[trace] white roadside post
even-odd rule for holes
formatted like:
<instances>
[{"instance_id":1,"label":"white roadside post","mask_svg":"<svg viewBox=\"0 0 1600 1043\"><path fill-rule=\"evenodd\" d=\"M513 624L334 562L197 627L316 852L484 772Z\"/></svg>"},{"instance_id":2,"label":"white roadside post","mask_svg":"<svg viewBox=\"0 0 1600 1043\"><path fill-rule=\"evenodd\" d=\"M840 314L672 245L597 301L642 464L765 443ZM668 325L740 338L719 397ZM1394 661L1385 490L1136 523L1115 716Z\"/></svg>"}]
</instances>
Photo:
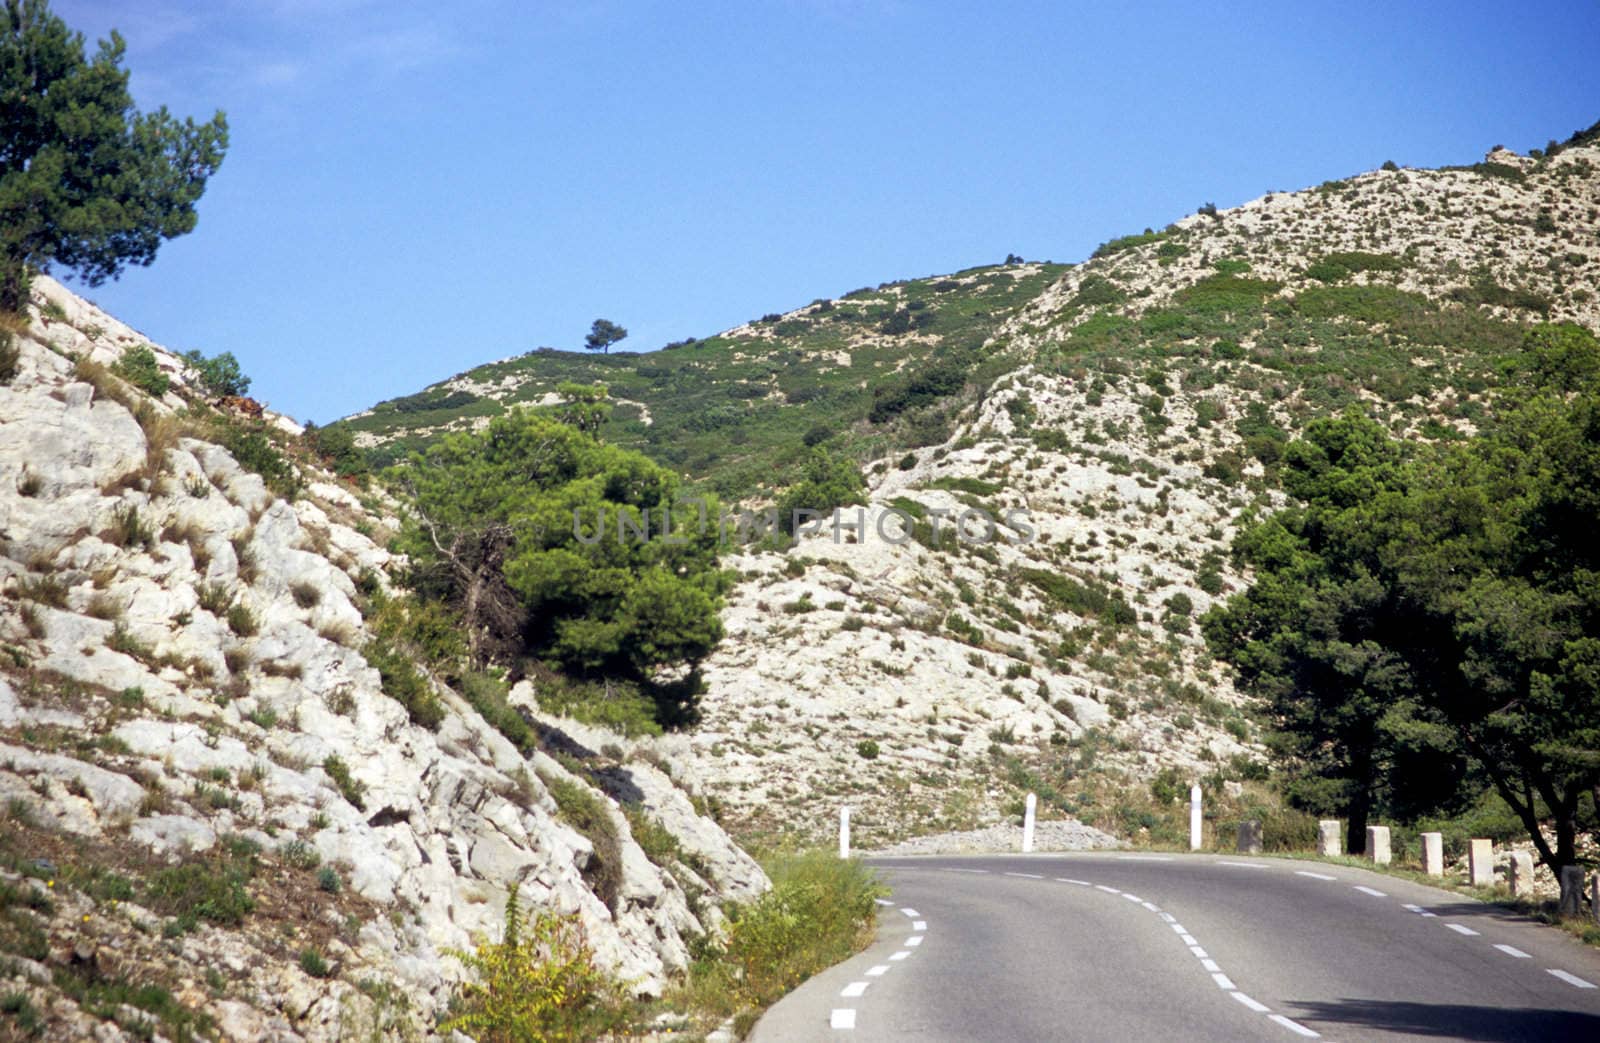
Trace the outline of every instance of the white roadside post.
<instances>
[{"instance_id":1,"label":"white roadside post","mask_svg":"<svg viewBox=\"0 0 1600 1043\"><path fill-rule=\"evenodd\" d=\"M1036 798L1035 794L1030 792L1026 795L1023 827L1022 846L1022 853L1028 853L1032 852L1034 845Z\"/></svg>"},{"instance_id":2,"label":"white roadside post","mask_svg":"<svg viewBox=\"0 0 1600 1043\"><path fill-rule=\"evenodd\" d=\"M839 858L844 859L850 858L850 809L847 805L840 808L839 839Z\"/></svg>"},{"instance_id":3,"label":"white roadside post","mask_svg":"<svg viewBox=\"0 0 1600 1043\"><path fill-rule=\"evenodd\" d=\"M1189 821L1189 846L1192 851L1200 849L1202 841L1201 788L1198 784L1191 785L1190 798Z\"/></svg>"}]
</instances>

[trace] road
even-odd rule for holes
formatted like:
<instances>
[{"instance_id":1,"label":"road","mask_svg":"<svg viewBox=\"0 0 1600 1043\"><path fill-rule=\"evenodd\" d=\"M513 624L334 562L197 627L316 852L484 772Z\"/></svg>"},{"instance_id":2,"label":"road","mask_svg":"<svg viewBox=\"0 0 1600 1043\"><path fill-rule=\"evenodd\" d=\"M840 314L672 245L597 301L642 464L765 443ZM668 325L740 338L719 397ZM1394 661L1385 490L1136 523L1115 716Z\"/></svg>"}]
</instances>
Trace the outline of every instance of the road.
<instances>
[{"instance_id":1,"label":"road","mask_svg":"<svg viewBox=\"0 0 1600 1043\"><path fill-rule=\"evenodd\" d=\"M758 1043L828 1040L868 1041L1265 1040L1460 1040L1600 1041L1600 953L1559 931L1451 893L1363 870L1288 859L1111 853L873 859L893 894L880 913L877 940L868 950L808 981L768 1011L750 1038Z\"/></svg>"}]
</instances>

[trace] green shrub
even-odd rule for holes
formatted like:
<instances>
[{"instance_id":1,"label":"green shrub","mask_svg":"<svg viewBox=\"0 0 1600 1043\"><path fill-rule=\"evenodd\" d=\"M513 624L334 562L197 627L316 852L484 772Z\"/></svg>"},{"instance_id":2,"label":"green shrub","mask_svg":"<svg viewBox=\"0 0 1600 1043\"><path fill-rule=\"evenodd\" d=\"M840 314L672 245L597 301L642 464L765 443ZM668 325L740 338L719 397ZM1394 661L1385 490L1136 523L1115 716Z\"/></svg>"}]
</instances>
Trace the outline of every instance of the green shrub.
<instances>
[{"instance_id":1,"label":"green shrub","mask_svg":"<svg viewBox=\"0 0 1600 1043\"><path fill-rule=\"evenodd\" d=\"M259 620L249 607L241 602L230 605L226 612L226 621L231 631L236 635L242 637L254 636L259 630Z\"/></svg>"},{"instance_id":2,"label":"green shrub","mask_svg":"<svg viewBox=\"0 0 1600 1043\"><path fill-rule=\"evenodd\" d=\"M876 759L879 755L879 746L877 742L869 739L859 741L856 745L856 751L861 758L869 760Z\"/></svg>"},{"instance_id":3,"label":"green shrub","mask_svg":"<svg viewBox=\"0 0 1600 1043\"><path fill-rule=\"evenodd\" d=\"M298 495L300 487L300 477L293 465L279 452L267 435L260 431L229 424L222 433L219 441L233 456L240 465L261 477L271 491L283 498L291 499Z\"/></svg>"},{"instance_id":4,"label":"green shrub","mask_svg":"<svg viewBox=\"0 0 1600 1043\"><path fill-rule=\"evenodd\" d=\"M113 372L148 394L159 397L167 393L170 387L170 379L160 367L153 350L146 344L127 348L112 368Z\"/></svg>"},{"instance_id":5,"label":"green shrub","mask_svg":"<svg viewBox=\"0 0 1600 1043\"><path fill-rule=\"evenodd\" d=\"M146 888L148 902L157 912L176 917L178 931L187 931L201 920L221 926L238 926L256 905L245 887L252 867L234 861L212 860L188 863L159 870L149 878Z\"/></svg>"},{"instance_id":6,"label":"green shrub","mask_svg":"<svg viewBox=\"0 0 1600 1043\"><path fill-rule=\"evenodd\" d=\"M301 969L308 975L315 978L327 978L332 974L332 970L326 959L315 948L306 948L300 952L299 962Z\"/></svg>"},{"instance_id":7,"label":"green shrub","mask_svg":"<svg viewBox=\"0 0 1600 1043\"><path fill-rule=\"evenodd\" d=\"M347 764L338 755L330 755L323 761L322 768L347 802L359 810L364 810L364 785L358 780L354 778Z\"/></svg>"},{"instance_id":8,"label":"green shrub","mask_svg":"<svg viewBox=\"0 0 1600 1043\"><path fill-rule=\"evenodd\" d=\"M1406 262L1401 258L1388 254L1380 254L1356 251L1328 254L1308 266L1305 275L1326 283L1336 282L1357 272L1376 271L1397 271L1406 267Z\"/></svg>"},{"instance_id":9,"label":"green shrub","mask_svg":"<svg viewBox=\"0 0 1600 1043\"><path fill-rule=\"evenodd\" d=\"M362 650L362 654L369 664L379 671L383 692L405 707L412 722L431 729L437 728L445 717L445 708L430 684L408 657L382 636L375 636Z\"/></svg>"},{"instance_id":10,"label":"green shrub","mask_svg":"<svg viewBox=\"0 0 1600 1043\"><path fill-rule=\"evenodd\" d=\"M451 1004L451 1016L439 1027L443 1033L462 1032L481 1043L533 1043L537 1041L571 1041L601 1038L626 1030L631 1012L625 987L598 967L577 915L523 914L517 885L513 884L507 900L504 931L500 942L479 942L474 953L448 949L448 953L473 972L473 980L463 983Z\"/></svg>"},{"instance_id":11,"label":"green shrub","mask_svg":"<svg viewBox=\"0 0 1600 1043\"><path fill-rule=\"evenodd\" d=\"M875 922L875 900L883 891L870 870L857 860L841 860L823 852L783 857L766 866L773 890L731 916L726 955L737 974L736 990L757 1007L767 1005L815 973L852 955L871 940Z\"/></svg>"},{"instance_id":12,"label":"green shrub","mask_svg":"<svg viewBox=\"0 0 1600 1043\"><path fill-rule=\"evenodd\" d=\"M317 878L318 886L321 891L332 894L337 894L342 890L343 884L342 878L337 870L330 866L324 866L318 871Z\"/></svg>"},{"instance_id":13,"label":"green shrub","mask_svg":"<svg viewBox=\"0 0 1600 1043\"><path fill-rule=\"evenodd\" d=\"M8 385L14 378L19 370L20 358L20 350L15 343L14 335L10 331L0 329L0 386Z\"/></svg>"},{"instance_id":14,"label":"green shrub","mask_svg":"<svg viewBox=\"0 0 1600 1043\"><path fill-rule=\"evenodd\" d=\"M213 357L208 357L198 350L185 351L181 356L195 371L203 388L215 396L242 396L247 394L252 380L243 373L235 356L230 352L225 352Z\"/></svg>"},{"instance_id":15,"label":"green shrub","mask_svg":"<svg viewBox=\"0 0 1600 1043\"><path fill-rule=\"evenodd\" d=\"M595 852L582 874L593 892L606 906L614 911L622 880L622 858L620 840L616 827L602 798L581 784L551 774L543 780L563 820L590 841Z\"/></svg>"},{"instance_id":16,"label":"green shrub","mask_svg":"<svg viewBox=\"0 0 1600 1043\"><path fill-rule=\"evenodd\" d=\"M1167 237L1167 232L1156 232L1146 227L1143 233L1119 237L1102 244L1090 255L1096 259L1106 257L1143 245L1159 242Z\"/></svg>"}]
</instances>

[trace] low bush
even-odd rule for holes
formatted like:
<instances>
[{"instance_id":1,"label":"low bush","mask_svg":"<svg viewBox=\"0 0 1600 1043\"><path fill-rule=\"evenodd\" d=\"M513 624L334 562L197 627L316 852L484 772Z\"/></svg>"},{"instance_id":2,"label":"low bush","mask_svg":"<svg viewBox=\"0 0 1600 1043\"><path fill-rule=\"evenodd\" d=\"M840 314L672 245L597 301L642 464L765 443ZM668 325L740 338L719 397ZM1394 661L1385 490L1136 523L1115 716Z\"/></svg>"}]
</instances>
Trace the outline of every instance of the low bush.
<instances>
[{"instance_id":1,"label":"low bush","mask_svg":"<svg viewBox=\"0 0 1600 1043\"><path fill-rule=\"evenodd\" d=\"M428 728L436 728L444 720L445 708L429 682L406 655L382 636L370 640L362 650L362 654L369 664L379 671L383 692L405 707L412 722Z\"/></svg>"},{"instance_id":2,"label":"low bush","mask_svg":"<svg viewBox=\"0 0 1600 1043\"><path fill-rule=\"evenodd\" d=\"M170 387L170 379L160 367L153 350L146 344L127 348L112 368L113 372L148 394L159 397L167 393Z\"/></svg>"},{"instance_id":3,"label":"low bush","mask_svg":"<svg viewBox=\"0 0 1600 1043\"><path fill-rule=\"evenodd\" d=\"M625 986L598 967L578 916L550 913L524 914L516 885L511 886L506 906L504 931L500 942L480 942L474 952L447 951L471 971L474 979L463 984L451 1003L451 1016L439 1027L444 1033L463 1032L480 1043L521 1043L593 1039L626 1030L632 1013Z\"/></svg>"},{"instance_id":4,"label":"low bush","mask_svg":"<svg viewBox=\"0 0 1600 1043\"><path fill-rule=\"evenodd\" d=\"M622 860L620 836L602 798L584 785L553 775L542 779L556 804L562 820L587 838L593 847L593 854L582 875L593 892L608 908L615 909L622 881Z\"/></svg>"}]
</instances>

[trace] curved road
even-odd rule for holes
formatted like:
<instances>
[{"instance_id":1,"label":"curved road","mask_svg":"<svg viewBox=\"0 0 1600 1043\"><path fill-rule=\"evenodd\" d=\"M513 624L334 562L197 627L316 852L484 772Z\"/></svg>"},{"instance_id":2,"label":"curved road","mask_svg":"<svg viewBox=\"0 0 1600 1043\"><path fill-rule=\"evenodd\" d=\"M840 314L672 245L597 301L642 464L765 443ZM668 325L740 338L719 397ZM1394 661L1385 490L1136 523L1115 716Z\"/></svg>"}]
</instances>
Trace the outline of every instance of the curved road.
<instances>
[{"instance_id":1,"label":"curved road","mask_svg":"<svg viewBox=\"0 0 1600 1043\"><path fill-rule=\"evenodd\" d=\"M1600 953L1561 932L1457 895L1354 868L1268 858L1111 853L873 859L894 894L880 915L877 939L867 951L809 980L770 1010L750 1037L758 1043L822 1040L874 1041L1215 1040L1461 1040L1600 1041Z\"/></svg>"}]
</instances>

